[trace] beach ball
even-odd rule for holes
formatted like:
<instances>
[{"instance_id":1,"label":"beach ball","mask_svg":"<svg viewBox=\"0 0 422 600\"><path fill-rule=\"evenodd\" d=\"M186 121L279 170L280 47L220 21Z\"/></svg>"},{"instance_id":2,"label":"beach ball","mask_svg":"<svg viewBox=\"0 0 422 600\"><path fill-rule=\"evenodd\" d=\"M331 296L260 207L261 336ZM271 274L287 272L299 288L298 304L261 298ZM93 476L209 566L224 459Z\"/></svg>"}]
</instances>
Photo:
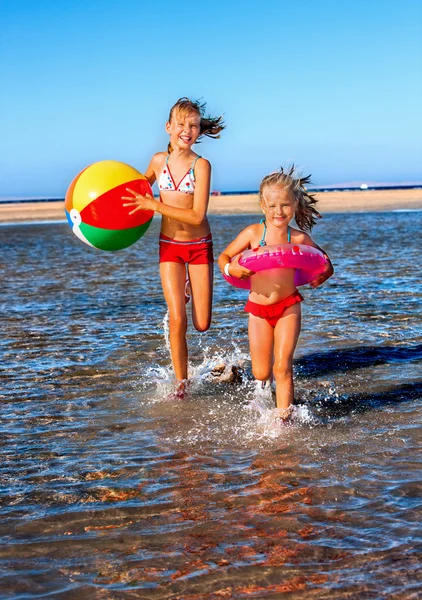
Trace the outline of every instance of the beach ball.
<instances>
[{"instance_id":1,"label":"beach ball","mask_svg":"<svg viewBox=\"0 0 422 600\"><path fill-rule=\"evenodd\" d=\"M122 196L132 196L126 191L128 187L142 195L153 194L151 187L145 176L129 165L121 162L110 160L106 160L92 164L80 172L73 180L66 194L65 203L66 216L74 234L85 243L101 250L114 251L126 248L141 238L147 230L152 220L154 211L139 210L132 215L128 214L134 208L122 206L126 201L122 200Z\"/></svg>"}]
</instances>

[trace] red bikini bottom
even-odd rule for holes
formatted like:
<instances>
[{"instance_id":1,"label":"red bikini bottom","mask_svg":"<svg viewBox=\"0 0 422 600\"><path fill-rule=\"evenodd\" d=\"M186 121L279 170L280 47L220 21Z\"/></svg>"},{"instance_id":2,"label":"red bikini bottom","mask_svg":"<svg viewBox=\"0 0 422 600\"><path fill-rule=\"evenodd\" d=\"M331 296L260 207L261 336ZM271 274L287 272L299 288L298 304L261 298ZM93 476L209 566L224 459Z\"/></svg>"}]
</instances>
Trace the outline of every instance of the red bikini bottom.
<instances>
[{"instance_id":1,"label":"red bikini bottom","mask_svg":"<svg viewBox=\"0 0 422 600\"><path fill-rule=\"evenodd\" d=\"M207 264L213 262L213 252L212 235L210 234L204 237L191 240L186 242L176 241L160 233L159 244L159 248L160 262L175 262L183 264Z\"/></svg>"},{"instance_id":2,"label":"red bikini bottom","mask_svg":"<svg viewBox=\"0 0 422 600\"><path fill-rule=\"evenodd\" d=\"M295 292L286 298L277 303L269 305L262 305L249 300L245 306L244 311L245 311L255 316L263 318L273 327L275 327L278 321L282 316L287 308L303 301L304 299L297 289Z\"/></svg>"}]
</instances>

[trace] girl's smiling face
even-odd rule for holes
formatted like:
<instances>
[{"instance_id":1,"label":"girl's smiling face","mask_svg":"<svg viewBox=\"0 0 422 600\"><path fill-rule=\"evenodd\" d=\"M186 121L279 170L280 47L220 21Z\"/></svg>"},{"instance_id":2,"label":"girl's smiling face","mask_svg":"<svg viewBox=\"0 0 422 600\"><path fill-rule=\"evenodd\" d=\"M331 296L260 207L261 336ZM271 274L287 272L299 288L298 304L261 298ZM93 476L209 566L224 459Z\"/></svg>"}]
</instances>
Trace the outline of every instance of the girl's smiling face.
<instances>
[{"instance_id":1,"label":"girl's smiling face","mask_svg":"<svg viewBox=\"0 0 422 600\"><path fill-rule=\"evenodd\" d=\"M261 208L265 215L268 224L272 224L277 227L287 226L289 222L293 219L297 208L297 200L291 191L287 188L268 186L263 190L261 202Z\"/></svg>"},{"instance_id":2,"label":"girl's smiling face","mask_svg":"<svg viewBox=\"0 0 422 600\"><path fill-rule=\"evenodd\" d=\"M187 150L196 142L200 134L201 118L199 114L195 112L184 114L180 112L175 112L170 121L166 123L166 130L170 137L170 142L173 148L178 148L182 150Z\"/></svg>"}]
</instances>

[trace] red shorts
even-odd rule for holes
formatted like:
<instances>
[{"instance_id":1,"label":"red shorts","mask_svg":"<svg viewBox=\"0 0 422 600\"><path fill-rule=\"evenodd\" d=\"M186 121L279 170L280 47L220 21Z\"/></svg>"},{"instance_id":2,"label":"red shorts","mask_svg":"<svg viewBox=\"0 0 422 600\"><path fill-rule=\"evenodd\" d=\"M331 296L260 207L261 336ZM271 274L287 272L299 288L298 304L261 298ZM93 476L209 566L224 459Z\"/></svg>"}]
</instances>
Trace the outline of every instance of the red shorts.
<instances>
[{"instance_id":1,"label":"red shorts","mask_svg":"<svg viewBox=\"0 0 422 600\"><path fill-rule=\"evenodd\" d=\"M263 305L249 301L246 303L244 310L252 315L263 318L273 327L275 327L278 321L282 316L287 308L303 301L304 299L297 289L295 292L286 298L277 303L269 305Z\"/></svg>"},{"instance_id":2,"label":"red shorts","mask_svg":"<svg viewBox=\"0 0 422 600\"><path fill-rule=\"evenodd\" d=\"M184 264L206 264L214 262L213 253L213 249L212 236L210 232L207 236L187 241L177 241L160 233L159 244L159 257L160 262L174 262Z\"/></svg>"}]
</instances>

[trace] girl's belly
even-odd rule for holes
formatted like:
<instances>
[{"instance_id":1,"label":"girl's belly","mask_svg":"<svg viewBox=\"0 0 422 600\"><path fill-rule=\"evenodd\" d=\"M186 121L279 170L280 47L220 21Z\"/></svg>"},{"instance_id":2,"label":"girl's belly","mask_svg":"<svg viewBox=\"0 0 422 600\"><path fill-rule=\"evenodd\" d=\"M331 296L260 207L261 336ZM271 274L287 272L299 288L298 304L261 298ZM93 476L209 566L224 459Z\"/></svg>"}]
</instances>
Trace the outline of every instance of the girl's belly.
<instances>
[{"instance_id":1,"label":"girl's belly","mask_svg":"<svg viewBox=\"0 0 422 600\"><path fill-rule=\"evenodd\" d=\"M269 269L255 274L251 278L251 290L249 298L252 302L264 305L269 305L278 302L291 295L296 289L294 282L295 269Z\"/></svg>"},{"instance_id":2,"label":"girl's belly","mask_svg":"<svg viewBox=\"0 0 422 600\"><path fill-rule=\"evenodd\" d=\"M186 241L207 236L210 232L210 226L207 218L198 226L188 224L168 217L162 216L161 229L161 233L169 237L178 241ZM193 203L193 196L180 195L182 197L168 199L164 202L163 195L161 198L162 201L169 206L181 209L191 210Z\"/></svg>"},{"instance_id":3,"label":"girl's belly","mask_svg":"<svg viewBox=\"0 0 422 600\"><path fill-rule=\"evenodd\" d=\"M210 227L207 219L206 218L200 226L191 225L162 216L161 233L169 237L178 241L186 241L207 236L210 232Z\"/></svg>"}]
</instances>

